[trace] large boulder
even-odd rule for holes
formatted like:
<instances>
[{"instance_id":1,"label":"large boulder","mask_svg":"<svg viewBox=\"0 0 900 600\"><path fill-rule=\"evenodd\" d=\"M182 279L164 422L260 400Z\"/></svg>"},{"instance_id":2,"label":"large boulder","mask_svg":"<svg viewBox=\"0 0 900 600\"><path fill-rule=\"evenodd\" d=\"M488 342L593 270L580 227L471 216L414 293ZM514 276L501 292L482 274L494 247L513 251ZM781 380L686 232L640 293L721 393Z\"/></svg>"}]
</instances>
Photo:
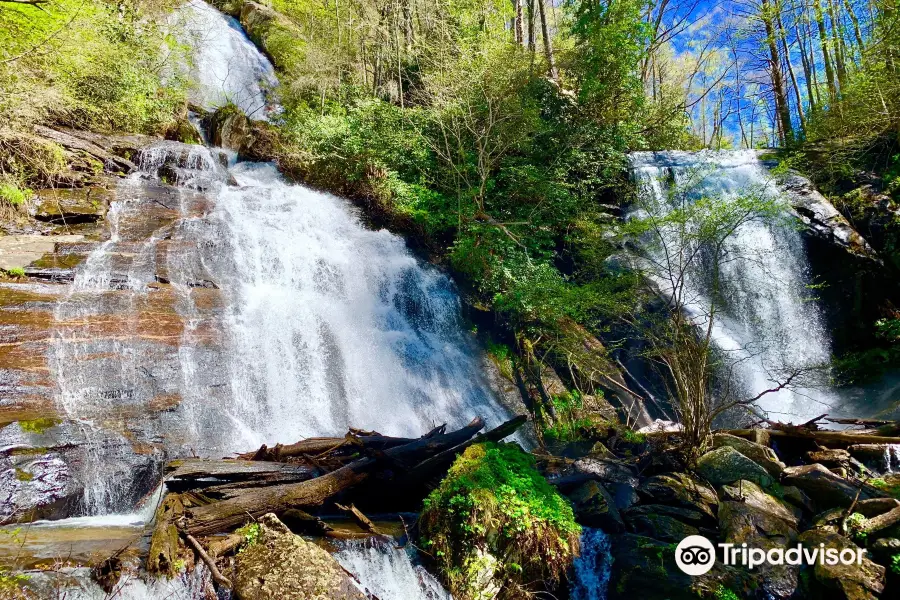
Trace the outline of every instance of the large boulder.
<instances>
[{"instance_id":1,"label":"large boulder","mask_svg":"<svg viewBox=\"0 0 900 600\"><path fill-rule=\"evenodd\" d=\"M819 561L811 568L812 576L809 581L810 589L808 595L815 598L835 598L843 600L876 600L884 590L885 568L864 557L860 565L854 563L847 565L839 562L835 565L830 565L825 561ZM826 548L840 551L846 549L857 551L858 547L845 537L836 533L816 528L802 533L798 539L805 548L812 549Z\"/></svg>"},{"instance_id":2,"label":"large boulder","mask_svg":"<svg viewBox=\"0 0 900 600\"><path fill-rule=\"evenodd\" d=\"M696 594L691 590L692 578L680 570L675 562L674 549L671 544L638 535L624 534L611 537L610 549L613 561L608 590L608 600L626 599L631 600L638 598L644 600L696 600Z\"/></svg>"},{"instance_id":3,"label":"large boulder","mask_svg":"<svg viewBox=\"0 0 900 600\"><path fill-rule=\"evenodd\" d=\"M581 524L590 527L598 528L608 532L618 533L624 531L624 523L612 496L601 484L595 481L588 481L581 485L568 495L573 504L577 521Z\"/></svg>"},{"instance_id":4,"label":"large boulder","mask_svg":"<svg viewBox=\"0 0 900 600\"><path fill-rule=\"evenodd\" d=\"M693 510L715 519L717 512L718 498L715 491L683 473L671 473L652 476L645 480L638 489L639 495L655 503L677 506Z\"/></svg>"},{"instance_id":5,"label":"large boulder","mask_svg":"<svg viewBox=\"0 0 900 600\"><path fill-rule=\"evenodd\" d=\"M733 483L740 480L752 481L764 487L770 487L775 481L769 473L763 467L730 446L722 446L703 455L697 462L697 472L715 486Z\"/></svg>"},{"instance_id":6,"label":"large boulder","mask_svg":"<svg viewBox=\"0 0 900 600\"><path fill-rule=\"evenodd\" d=\"M780 461L774 451L768 447L740 437L725 433L718 433L713 436L713 447L717 449L723 447L730 447L752 460L761 466L774 478L779 478L785 467L784 463Z\"/></svg>"},{"instance_id":7,"label":"large boulder","mask_svg":"<svg viewBox=\"0 0 900 600\"><path fill-rule=\"evenodd\" d=\"M302 598L306 600L364 600L366 596L327 551L293 533L271 513L261 517L258 541L237 554L235 565L234 589L238 600L283 600L289 598Z\"/></svg>"},{"instance_id":8,"label":"large boulder","mask_svg":"<svg viewBox=\"0 0 900 600\"><path fill-rule=\"evenodd\" d=\"M250 121L238 107L229 104L217 110L208 117L207 127L212 145L230 150L239 151L252 144L253 140L252 130Z\"/></svg>"},{"instance_id":9,"label":"large boulder","mask_svg":"<svg viewBox=\"0 0 900 600\"><path fill-rule=\"evenodd\" d=\"M616 506L620 511L625 510L637 502L638 498L635 490L638 486L639 481L633 468L622 462L614 459L602 458L598 454L577 460L572 466L572 473L591 476L601 482L604 488L611 494Z\"/></svg>"},{"instance_id":10,"label":"large boulder","mask_svg":"<svg viewBox=\"0 0 900 600\"><path fill-rule=\"evenodd\" d=\"M700 534L698 528L687 524L669 515L645 511L641 511L629 515L628 524L631 532L658 540L677 544L688 536Z\"/></svg>"},{"instance_id":11,"label":"large boulder","mask_svg":"<svg viewBox=\"0 0 900 600\"><path fill-rule=\"evenodd\" d=\"M853 503L859 491L858 500L864 500L885 496L865 487L860 490L856 485L832 472L822 465L816 464L785 468L782 482L786 485L796 486L813 498L818 509L822 510L836 506L847 507Z\"/></svg>"},{"instance_id":12,"label":"large boulder","mask_svg":"<svg viewBox=\"0 0 900 600\"><path fill-rule=\"evenodd\" d=\"M753 482L741 480L730 486L723 486L720 497L719 512L719 522L721 534L725 541L738 545L746 543L751 547L765 549L786 548L794 543L797 537L799 510L767 493ZM770 598L789 598L796 592L799 579L799 566L762 564L758 568L763 577L762 588Z\"/></svg>"}]
</instances>

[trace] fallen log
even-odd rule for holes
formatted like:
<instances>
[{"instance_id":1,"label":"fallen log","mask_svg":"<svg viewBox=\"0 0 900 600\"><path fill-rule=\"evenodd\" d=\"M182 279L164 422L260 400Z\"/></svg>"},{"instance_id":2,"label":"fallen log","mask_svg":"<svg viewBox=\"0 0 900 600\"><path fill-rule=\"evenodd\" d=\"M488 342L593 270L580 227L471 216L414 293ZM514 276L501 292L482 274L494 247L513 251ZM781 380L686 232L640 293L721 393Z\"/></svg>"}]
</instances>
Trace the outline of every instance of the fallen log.
<instances>
[{"instance_id":1,"label":"fallen log","mask_svg":"<svg viewBox=\"0 0 900 600\"><path fill-rule=\"evenodd\" d=\"M844 445L865 444L900 444L900 437L887 437L874 434L869 430L854 432L845 431L815 430L793 428L789 429L765 429L766 434L772 438L786 438L805 439L826 444L840 444ZM754 440L756 436L756 429L740 429L736 430L724 430L720 432Z\"/></svg>"},{"instance_id":2,"label":"fallen log","mask_svg":"<svg viewBox=\"0 0 900 600\"><path fill-rule=\"evenodd\" d=\"M264 444L256 451L239 454L237 458L250 461L279 461L286 458L307 455L321 455L348 446L376 450L383 450L412 443L417 440L410 438L397 438L379 435L380 434L358 435L351 432L342 438L336 437L323 437L311 438L287 445L278 444L270 449Z\"/></svg>"},{"instance_id":3,"label":"fallen log","mask_svg":"<svg viewBox=\"0 0 900 600\"><path fill-rule=\"evenodd\" d=\"M258 485L266 483L285 483L309 480L321 474L319 469L307 465L272 462L258 462L239 460L180 459L172 461L166 466L167 486L173 491L183 491L200 487L208 487L227 482L251 481Z\"/></svg>"},{"instance_id":4,"label":"fallen log","mask_svg":"<svg viewBox=\"0 0 900 600\"><path fill-rule=\"evenodd\" d=\"M466 442L437 454L421 463L408 473L405 478L409 481L420 481L429 478L437 471L452 464L455 459L469 447L477 443L490 442L497 442L513 434L528 421L528 417L524 415L519 415L505 422L492 430L479 434Z\"/></svg>"},{"instance_id":5,"label":"fallen log","mask_svg":"<svg viewBox=\"0 0 900 600\"><path fill-rule=\"evenodd\" d=\"M194 536L209 535L234 528L243 524L248 518L257 518L272 511L277 514L289 508L306 509L320 506L340 492L361 483L380 465L395 465L405 471L428 457L458 445L474 436L484 427L483 419L477 418L467 426L454 432L424 437L404 445L388 449L381 456L358 459L347 465L325 475L301 483L283 484L251 489L229 499L190 509L182 528Z\"/></svg>"},{"instance_id":6,"label":"fallen log","mask_svg":"<svg viewBox=\"0 0 900 600\"><path fill-rule=\"evenodd\" d=\"M155 515L156 524L152 534L147 561L147 571L153 574L164 574L170 577L175 575L175 565L178 560L180 547L179 542L178 530L175 524L178 519L182 518L185 510L180 494L168 494L157 508Z\"/></svg>"},{"instance_id":7,"label":"fallen log","mask_svg":"<svg viewBox=\"0 0 900 600\"><path fill-rule=\"evenodd\" d=\"M376 535L381 535L374 523L354 505L345 506L341 504L335 504L338 508L347 512L352 516L354 520L363 530Z\"/></svg>"}]
</instances>

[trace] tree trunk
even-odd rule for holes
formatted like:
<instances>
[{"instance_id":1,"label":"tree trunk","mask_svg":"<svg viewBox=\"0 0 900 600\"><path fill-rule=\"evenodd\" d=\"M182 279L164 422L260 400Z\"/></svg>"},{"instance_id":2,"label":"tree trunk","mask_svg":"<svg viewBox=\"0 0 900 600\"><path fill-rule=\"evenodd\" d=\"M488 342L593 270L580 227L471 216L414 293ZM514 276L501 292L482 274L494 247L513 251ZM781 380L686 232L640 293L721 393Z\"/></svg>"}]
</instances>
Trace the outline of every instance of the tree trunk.
<instances>
[{"instance_id":1,"label":"tree trunk","mask_svg":"<svg viewBox=\"0 0 900 600\"><path fill-rule=\"evenodd\" d=\"M528 36L527 45L529 50L534 54L536 47L535 20L534 8L535 0L528 0L527 14L528 20Z\"/></svg>"},{"instance_id":2,"label":"tree trunk","mask_svg":"<svg viewBox=\"0 0 900 600\"><path fill-rule=\"evenodd\" d=\"M514 34L516 45L524 45L523 11L522 0L513 0L515 10L514 29Z\"/></svg>"},{"instance_id":3,"label":"tree trunk","mask_svg":"<svg viewBox=\"0 0 900 600\"><path fill-rule=\"evenodd\" d=\"M823 59L830 99L835 99L837 95L837 84L832 63L831 54L829 50L830 43L824 20L824 14L822 9L821 0L813 0L814 10L822 48Z\"/></svg>"},{"instance_id":4,"label":"tree trunk","mask_svg":"<svg viewBox=\"0 0 900 600\"><path fill-rule=\"evenodd\" d=\"M843 0L844 7L850 19L853 26L855 39L856 39L860 59L862 59L863 53L865 48L858 18L851 4L850 0Z\"/></svg>"},{"instance_id":5,"label":"tree trunk","mask_svg":"<svg viewBox=\"0 0 900 600\"><path fill-rule=\"evenodd\" d=\"M832 28L832 38L834 41L833 47L837 70L837 76L839 84L839 89L843 90L846 83L846 67L843 38L842 26L837 18L837 13L834 0L828 0L828 7Z\"/></svg>"},{"instance_id":6,"label":"tree trunk","mask_svg":"<svg viewBox=\"0 0 900 600\"><path fill-rule=\"evenodd\" d=\"M810 112L814 112L816 107L816 101L814 95L814 87L808 58L806 53L805 44L800 31L799 25L795 23L795 34L797 38L800 49L801 60L807 91L808 100Z\"/></svg>"},{"instance_id":7,"label":"tree trunk","mask_svg":"<svg viewBox=\"0 0 900 600\"><path fill-rule=\"evenodd\" d=\"M802 133L806 131L806 122L801 94L795 73L793 67L790 53L790 49L787 42L787 35L783 24L782 13L780 6L777 1L775 4L777 24L784 54L784 58L795 94L798 117Z\"/></svg>"},{"instance_id":8,"label":"tree trunk","mask_svg":"<svg viewBox=\"0 0 900 600\"><path fill-rule=\"evenodd\" d=\"M540 19L545 56L548 64L548 73L551 79L558 83L559 77L555 61L551 38L546 15L544 0L535 0L538 6Z\"/></svg>"},{"instance_id":9,"label":"tree trunk","mask_svg":"<svg viewBox=\"0 0 900 600\"><path fill-rule=\"evenodd\" d=\"M389 449L379 458L362 458L323 476L299 483L249 489L228 499L191 509L186 532L196 536L213 534L236 527L244 523L248 518L257 518L268 512L278 513L290 508L311 508L320 506L340 492L365 481L381 460L396 464L404 470L431 456L462 443L473 436L485 426L481 419L475 419L472 423L461 429L451 433L422 438L406 445Z\"/></svg>"},{"instance_id":10,"label":"tree trunk","mask_svg":"<svg viewBox=\"0 0 900 600\"><path fill-rule=\"evenodd\" d=\"M779 10L777 3L773 6L766 0L762 0L761 6L762 10L762 17L765 28L770 58L770 68L776 112L785 145L790 145L794 140L790 112L781 65L774 22L774 13Z\"/></svg>"}]
</instances>

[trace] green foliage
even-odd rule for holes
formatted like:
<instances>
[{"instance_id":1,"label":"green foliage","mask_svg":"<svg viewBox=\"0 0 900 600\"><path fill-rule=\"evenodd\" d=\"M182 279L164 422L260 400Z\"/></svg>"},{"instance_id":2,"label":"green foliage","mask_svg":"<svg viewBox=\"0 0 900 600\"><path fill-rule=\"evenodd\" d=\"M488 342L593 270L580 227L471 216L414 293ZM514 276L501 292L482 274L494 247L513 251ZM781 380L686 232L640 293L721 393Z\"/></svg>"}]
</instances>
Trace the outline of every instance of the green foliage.
<instances>
[{"instance_id":1,"label":"green foliage","mask_svg":"<svg viewBox=\"0 0 900 600\"><path fill-rule=\"evenodd\" d=\"M32 194L31 190L27 189L22 189L17 185L13 183L9 183L0 181L0 201L5 202L13 206L18 206L22 205L29 200Z\"/></svg>"},{"instance_id":2,"label":"green foliage","mask_svg":"<svg viewBox=\"0 0 900 600\"><path fill-rule=\"evenodd\" d=\"M571 506L547 482L534 467L534 459L514 444L485 443L470 447L456 461L439 487L426 498L420 522L424 548L435 558L454 595L465 598L473 591L474 576L487 563L479 551L487 551L501 561L494 568L495 577L506 583L526 586L537 580L558 581L577 552L580 528L575 521ZM508 594L514 585L503 587Z\"/></svg>"},{"instance_id":3,"label":"green foliage","mask_svg":"<svg viewBox=\"0 0 900 600\"><path fill-rule=\"evenodd\" d=\"M847 520L848 529L852 537L857 541L864 544L867 537L867 533L863 529L867 519L862 513L852 513Z\"/></svg>"},{"instance_id":4,"label":"green foliage","mask_svg":"<svg viewBox=\"0 0 900 600\"><path fill-rule=\"evenodd\" d=\"M890 571L895 575L900 575L900 554L896 554L891 556L890 563Z\"/></svg>"},{"instance_id":5,"label":"green foliage","mask_svg":"<svg viewBox=\"0 0 900 600\"><path fill-rule=\"evenodd\" d=\"M25 273L24 268L20 267L11 267L13 268L6 269L5 272L8 277L15 278L21 278L25 277Z\"/></svg>"},{"instance_id":6,"label":"green foliage","mask_svg":"<svg viewBox=\"0 0 900 600\"><path fill-rule=\"evenodd\" d=\"M6 126L18 127L41 121L103 131L155 132L172 120L172 116L185 103L180 81L172 79L161 85L161 74L169 62L179 59L178 49L166 37L162 16L174 3L133 0L113 4L96 0L55 0L39 6L4 4L0 9L0 116Z\"/></svg>"},{"instance_id":7,"label":"green foliage","mask_svg":"<svg viewBox=\"0 0 900 600\"><path fill-rule=\"evenodd\" d=\"M715 593L715 600L740 600L739 596L734 592L730 589L721 584L720 584Z\"/></svg>"},{"instance_id":8,"label":"green foliage","mask_svg":"<svg viewBox=\"0 0 900 600\"><path fill-rule=\"evenodd\" d=\"M258 543L261 530L259 523L248 523L248 524L234 531L245 539L239 552L243 552L247 548L251 547Z\"/></svg>"},{"instance_id":9,"label":"green foliage","mask_svg":"<svg viewBox=\"0 0 900 600\"><path fill-rule=\"evenodd\" d=\"M869 481L870 484L880 489L894 498L900 499L900 480L893 478L889 481L883 478L876 478Z\"/></svg>"}]
</instances>

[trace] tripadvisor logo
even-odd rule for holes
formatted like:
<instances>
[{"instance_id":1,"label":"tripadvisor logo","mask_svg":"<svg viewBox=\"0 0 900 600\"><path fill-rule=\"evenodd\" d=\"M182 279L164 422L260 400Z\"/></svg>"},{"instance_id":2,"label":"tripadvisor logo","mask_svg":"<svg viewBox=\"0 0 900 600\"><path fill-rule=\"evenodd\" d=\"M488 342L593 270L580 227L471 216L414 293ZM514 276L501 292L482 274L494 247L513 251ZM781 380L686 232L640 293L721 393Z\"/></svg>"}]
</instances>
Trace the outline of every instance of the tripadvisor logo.
<instances>
[{"instance_id":1,"label":"tripadvisor logo","mask_svg":"<svg viewBox=\"0 0 900 600\"><path fill-rule=\"evenodd\" d=\"M763 549L750 547L746 544L719 543L718 547L721 551L722 564L727 565L741 565L752 569L761 565L826 565L833 566L838 564L849 565L861 565L866 550L859 548L846 548L842 549L826 548L823 543L816 547L807 548L798 543L796 547ZM717 558L716 549L712 542L703 536L693 535L685 538L676 547L675 558L677 566L685 573L692 576L704 575L711 570Z\"/></svg>"}]
</instances>

